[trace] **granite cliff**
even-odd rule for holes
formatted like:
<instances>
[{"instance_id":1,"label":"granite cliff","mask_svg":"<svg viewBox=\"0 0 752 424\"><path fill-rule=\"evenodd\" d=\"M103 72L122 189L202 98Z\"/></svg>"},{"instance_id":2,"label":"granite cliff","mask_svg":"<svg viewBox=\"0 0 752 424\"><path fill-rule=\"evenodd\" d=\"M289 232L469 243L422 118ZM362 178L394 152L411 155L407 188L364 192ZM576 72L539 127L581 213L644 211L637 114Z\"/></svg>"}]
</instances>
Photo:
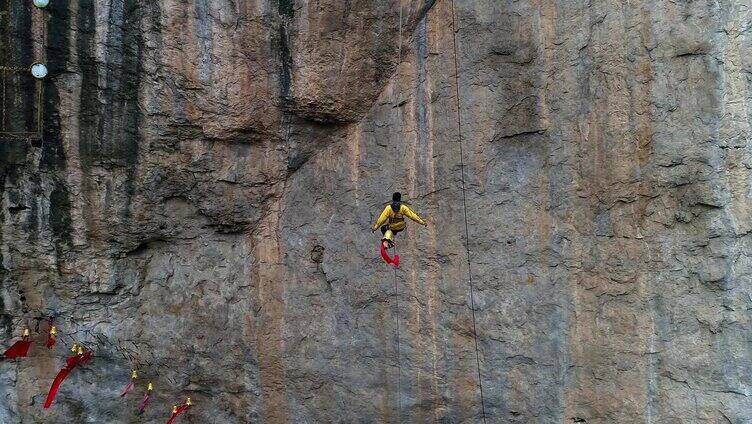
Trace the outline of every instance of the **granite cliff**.
<instances>
[{"instance_id":1,"label":"granite cliff","mask_svg":"<svg viewBox=\"0 0 752 424\"><path fill-rule=\"evenodd\" d=\"M64 335L57 350L34 347L30 359L0 362L0 423L165 422L171 405L191 395L196 405L181 421L200 423L383 423L388 422L517 423L752 423L752 47L752 2L745 0L54 0L44 10L16 0L0 0L0 66L22 67L41 61L49 67L41 103L34 106L33 83L8 72L3 107L5 129L32 128L36 108L42 107L42 139L0 141L0 324L3 349L27 326L42 333L51 315ZM398 239L403 266L395 273L382 262L369 227L393 191L399 191L430 222L427 229L412 225ZM95 360L69 377L52 409L40 407L72 337L95 350ZM134 365L156 385L154 401L144 416L136 416L135 400L118 397Z\"/></svg>"}]
</instances>

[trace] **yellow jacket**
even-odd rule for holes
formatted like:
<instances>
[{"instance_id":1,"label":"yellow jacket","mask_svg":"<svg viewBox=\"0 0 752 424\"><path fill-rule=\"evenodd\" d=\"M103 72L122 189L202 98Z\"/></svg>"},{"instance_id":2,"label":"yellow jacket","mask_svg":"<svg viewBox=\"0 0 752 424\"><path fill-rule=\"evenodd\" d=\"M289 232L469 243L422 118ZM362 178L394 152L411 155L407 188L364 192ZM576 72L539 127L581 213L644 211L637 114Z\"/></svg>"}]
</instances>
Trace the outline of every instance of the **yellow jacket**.
<instances>
[{"instance_id":1,"label":"yellow jacket","mask_svg":"<svg viewBox=\"0 0 752 424\"><path fill-rule=\"evenodd\" d=\"M404 229L406 225L404 218L405 216L422 225L426 225L425 221L407 206L404 204L400 204L399 212L394 212L390 203L385 208L372 228L374 231L389 221L389 228L393 231L400 231Z\"/></svg>"}]
</instances>

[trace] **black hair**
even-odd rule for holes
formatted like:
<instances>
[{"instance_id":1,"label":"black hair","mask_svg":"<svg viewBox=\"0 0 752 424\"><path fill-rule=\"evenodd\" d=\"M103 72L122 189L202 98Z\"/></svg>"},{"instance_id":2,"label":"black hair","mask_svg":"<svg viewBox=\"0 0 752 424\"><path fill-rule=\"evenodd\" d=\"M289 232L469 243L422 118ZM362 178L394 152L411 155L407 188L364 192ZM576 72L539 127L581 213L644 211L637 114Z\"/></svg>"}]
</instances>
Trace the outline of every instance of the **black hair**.
<instances>
[{"instance_id":1,"label":"black hair","mask_svg":"<svg viewBox=\"0 0 752 424\"><path fill-rule=\"evenodd\" d=\"M401 205L401 193L397 192L394 192L392 196L392 201L391 206L392 210L396 213L400 211Z\"/></svg>"}]
</instances>

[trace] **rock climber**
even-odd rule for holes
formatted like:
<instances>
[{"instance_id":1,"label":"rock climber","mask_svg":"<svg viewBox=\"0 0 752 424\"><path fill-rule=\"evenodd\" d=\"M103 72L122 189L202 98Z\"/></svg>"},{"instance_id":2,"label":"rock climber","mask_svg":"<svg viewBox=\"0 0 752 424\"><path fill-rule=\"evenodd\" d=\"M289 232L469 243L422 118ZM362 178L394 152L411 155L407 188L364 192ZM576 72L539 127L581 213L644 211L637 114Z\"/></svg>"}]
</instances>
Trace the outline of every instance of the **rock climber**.
<instances>
[{"instance_id":1,"label":"rock climber","mask_svg":"<svg viewBox=\"0 0 752 424\"><path fill-rule=\"evenodd\" d=\"M420 225L427 226L426 222L405 204L401 200L401 193L395 192L392 197L392 202L387 205L372 228L372 233L380 228L383 235L380 248L382 257L388 264L394 264L395 267L399 267L400 259L396 254L393 259L389 257L386 249L394 246L394 235L404 230L406 226L405 216L409 218Z\"/></svg>"}]
</instances>

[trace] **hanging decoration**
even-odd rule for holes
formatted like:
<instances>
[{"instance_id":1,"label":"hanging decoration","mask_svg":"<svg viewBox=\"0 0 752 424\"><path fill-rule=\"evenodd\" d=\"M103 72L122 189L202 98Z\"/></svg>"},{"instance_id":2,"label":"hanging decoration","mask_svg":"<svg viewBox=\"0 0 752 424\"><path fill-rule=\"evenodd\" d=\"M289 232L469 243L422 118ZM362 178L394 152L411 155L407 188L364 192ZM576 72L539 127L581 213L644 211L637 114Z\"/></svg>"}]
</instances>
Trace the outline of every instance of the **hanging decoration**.
<instances>
[{"instance_id":1,"label":"hanging decoration","mask_svg":"<svg viewBox=\"0 0 752 424\"><path fill-rule=\"evenodd\" d=\"M168 424L173 424L174 420L181 414L187 411L193 404L190 397L188 397L186 401L183 405L177 406L178 405L173 405L172 414L170 418L167 423Z\"/></svg>"},{"instance_id":2,"label":"hanging decoration","mask_svg":"<svg viewBox=\"0 0 752 424\"><path fill-rule=\"evenodd\" d=\"M27 357L29 349L32 343L30 339L30 331L27 327L23 331L22 339L16 342L9 348L4 352L4 356L9 359L16 359L22 357Z\"/></svg>"},{"instance_id":3,"label":"hanging decoration","mask_svg":"<svg viewBox=\"0 0 752 424\"><path fill-rule=\"evenodd\" d=\"M147 388L147 390L142 401L141 402L139 408L139 413L143 413L148 405L150 401L151 394L153 390L153 384L149 381Z\"/></svg>"},{"instance_id":4,"label":"hanging decoration","mask_svg":"<svg viewBox=\"0 0 752 424\"><path fill-rule=\"evenodd\" d=\"M48 349L52 349L60 343L65 344L72 342L70 350L73 354L65 358L65 362L53 379L46 398L43 404L43 409L49 409L54 402L64 382L71 374L76 367L87 363L93 358L93 350L74 339L66 331L62 331L55 325L54 318L48 314L39 311L34 314L34 322L44 322L47 326L37 324L36 328L41 332L38 342L43 343ZM111 351L120 353L124 360L129 361L133 367L130 374L130 381L120 394L120 398L132 393L141 387L138 383L139 371L143 369L161 368L174 372L177 370L167 361L158 361L153 357L141 360L136 352L121 345L120 341L93 334L88 329L80 330L89 338L96 340L96 346L104 352ZM5 358L15 359L28 356L33 342L30 328L24 328L20 340L15 341L4 353ZM143 397L139 398L138 413L142 415L153 400L154 385L150 380L144 387ZM173 424L179 416L187 412L194 404L189 396L184 403L173 407L168 423ZM46 334L46 342L43 338L42 334ZM136 349L140 348L134 343Z\"/></svg>"},{"instance_id":5,"label":"hanging decoration","mask_svg":"<svg viewBox=\"0 0 752 424\"><path fill-rule=\"evenodd\" d=\"M125 396L134 390L136 381L138 379L138 375L137 370L133 369L131 372L131 380L129 384L126 387L120 396L123 397Z\"/></svg>"},{"instance_id":6,"label":"hanging decoration","mask_svg":"<svg viewBox=\"0 0 752 424\"><path fill-rule=\"evenodd\" d=\"M46 345L47 348L50 349L56 344L57 330L56 326L52 325L51 324L48 334Z\"/></svg>"},{"instance_id":7,"label":"hanging decoration","mask_svg":"<svg viewBox=\"0 0 752 424\"><path fill-rule=\"evenodd\" d=\"M66 366L61 369L55 378L52 384L44 405L44 409L48 409L54 400L59 389L62 383L68 376L73 369L80 364L84 364L90 360L92 355L91 351L86 349L81 345L75 342L70 350L76 354L66 359Z\"/></svg>"}]
</instances>

